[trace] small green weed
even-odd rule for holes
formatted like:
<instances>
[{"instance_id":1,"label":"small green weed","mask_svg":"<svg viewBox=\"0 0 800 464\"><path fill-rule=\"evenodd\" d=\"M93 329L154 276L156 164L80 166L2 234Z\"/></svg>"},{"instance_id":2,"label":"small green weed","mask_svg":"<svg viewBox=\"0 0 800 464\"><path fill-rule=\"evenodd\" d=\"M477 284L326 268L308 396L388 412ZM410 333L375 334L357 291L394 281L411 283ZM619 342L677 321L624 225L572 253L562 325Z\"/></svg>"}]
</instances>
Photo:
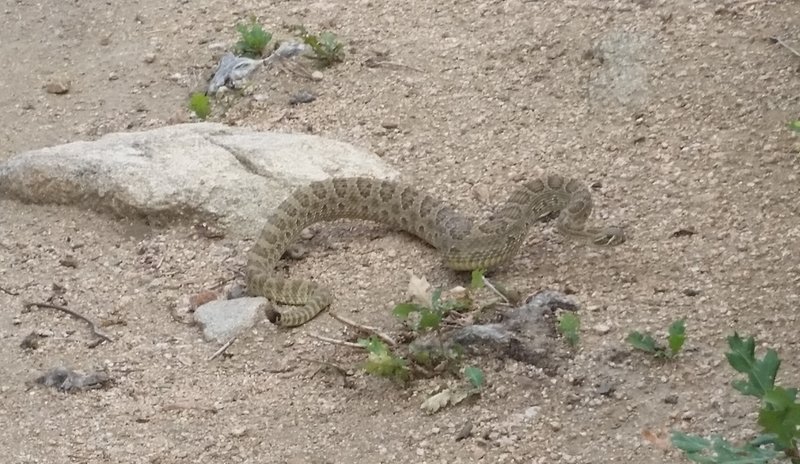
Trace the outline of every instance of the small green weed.
<instances>
[{"instance_id":1,"label":"small green weed","mask_svg":"<svg viewBox=\"0 0 800 464\"><path fill-rule=\"evenodd\" d=\"M405 359L394 354L385 343L373 335L368 339L361 339L357 342L366 349L369 354L364 366L365 371L371 374L401 382L407 381L411 375Z\"/></svg>"},{"instance_id":2,"label":"small green weed","mask_svg":"<svg viewBox=\"0 0 800 464\"><path fill-rule=\"evenodd\" d=\"M451 311L458 311L466 309L468 306L465 302L454 300L441 300L442 289L436 289L433 293L430 307L425 306L417 303L404 303L396 305L392 313L401 320L409 320L412 313L417 313L419 317L415 321L412 326L413 330L422 332L432 330L438 330L444 317Z\"/></svg>"},{"instance_id":3,"label":"small green weed","mask_svg":"<svg viewBox=\"0 0 800 464\"><path fill-rule=\"evenodd\" d=\"M762 434L742 446L735 446L721 437L714 437L710 440L694 435L689 435L679 432L673 432L671 439L673 445L682 450L687 458L694 462L712 464L766 463L781 456L794 464L800 464L800 451L798 447L800 440L800 404L797 400L798 389L776 386L775 381L781 362L775 350L768 350L761 359L755 357L755 342L753 338L742 339L737 333L727 338L730 351L726 355L729 364L738 372L746 375L746 379L738 379L732 382L732 387L744 395L757 397L762 401L757 422L762 428Z\"/></svg>"},{"instance_id":4,"label":"small green weed","mask_svg":"<svg viewBox=\"0 0 800 464\"><path fill-rule=\"evenodd\" d=\"M794 120L789 122L787 125L789 129L797 133L800 133L800 119L796 120Z\"/></svg>"},{"instance_id":5,"label":"small green weed","mask_svg":"<svg viewBox=\"0 0 800 464\"><path fill-rule=\"evenodd\" d=\"M580 319L574 312L564 312L559 315L557 330L567 342L570 346L575 347L578 345L580 338L579 332L580 326Z\"/></svg>"},{"instance_id":6,"label":"small green weed","mask_svg":"<svg viewBox=\"0 0 800 464\"><path fill-rule=\"evenodd\" d=\"M480 369L476 367L472 366L467 366L464 370L464 375L467 379L472 388L477 391L481 390L485 384L485 376L484 372Z\"/></svg>"},{"instance_id":7,"label":"small green weed","mask_svg":"<svg viewBox=\"0 0 800 464\"><path fill-rule=\"evenodd\" d=\"M649 334L636 331L631 332L625 340L636 349L649 353L657 358L674 358L681 350L686 339L684 322L682 319L674 322L669 327L666 347L657 343L655 339Z\"/></svg>"},{"instance_id":8,"label":"small green weed","mask_svg":"<svg viewBox=\"0 0 800 464\"><path fill-rule=\"evenodd\" d=\"M344 45L340 42L335 34L325 31L317 35L309 33L303 25L291 26L300 39L311 48L314 53L314 57L322 67L328 67L344 61L345 54L344 51Z\"/></svg>"},{"instance_id":9,"label":"small green weed","mask_svg":"<svg viewBox=\"0 0 800 464\"><path fill-rule=\"evenodd\" d=\"M189 101L189 109L195 113L200 120L205 120L210 114L211 110L210 101L207 95L201 92L197 92L192 94Z\"/></svg>"},{"instance_id":10,"label":"small green weed","mask_svg":"<svg viewBox=\"0 0 800 464\"><path fill-rule=\"evenodd\" d=\"M236 45L236 50L238 54L252 58L257 58L261 56L268 43L272 40L272 34L264 30L262 26L256 22L255 18L251 18L249 25L241 24L237 24L236 29L240 33L240 38Z\"/></svg>"}]
</instances>

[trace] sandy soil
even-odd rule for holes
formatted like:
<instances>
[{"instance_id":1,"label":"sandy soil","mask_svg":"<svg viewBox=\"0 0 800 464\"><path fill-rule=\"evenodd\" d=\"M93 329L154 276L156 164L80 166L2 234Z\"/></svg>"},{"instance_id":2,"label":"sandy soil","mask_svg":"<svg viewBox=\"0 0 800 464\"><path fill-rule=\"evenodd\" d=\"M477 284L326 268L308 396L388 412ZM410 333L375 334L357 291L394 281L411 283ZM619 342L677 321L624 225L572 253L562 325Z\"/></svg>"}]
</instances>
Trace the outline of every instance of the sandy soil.
<instances>
[{"instance_id":1,"label":"sandy soil","mask_svg":"<svg viewBox=\"0 0 800 464\"><path fill-rule=\"evenodd\" d=\"M186 118L187 95L205 80L222 49L235 41L234 24L254 14L269 29L284 35L289 24L336 31L347 44L347 60L313 83L289 74L258 73L253 80L254 95L217 105L213 120L268 130L308 131L373 149L411 180L474 213L485 213L521 179L547 169L568 173L596 185L597 217L627 226L631 240L611 251L565 241L546 224L535 230L521 256L495 274L498 280L526 291L569 288L582 306L582 345L572 360L551 374L510 360L479 359L490 384L480 400L427 417L418 406L443 380L420 381L406 390L356 372L351 386L299 358L323 359L356 369L359 354L311 340L309 332L341 337L342 327L326 316L292 332L278 332L266 322L239 339L222 359L205 361L218 347L202 341L198 330L173 321L169 310L176 300L241 270L249 241L204 239L188 227L160 228L63 207L29 206L0 199L0 417L0 450L13 463L178 462L318 463L389 462L649 463L682 462L675 450L664 451L641 437L644 430L663 435L673 429L742 439L755 433L755 402L731 393L732 371L724 361L725 337L736 329L779 351L783 359L781 382L800 386L799 297L798 140L784 125L798 110L800 58L767 38L777 34L800 48L800 4L796 1L578 1L396 2L379 0L299 2L204 1L70 2L7 1L1 11L0 54L5 69L0 84L0 160L16 152L118 131L160 126ZM337 310L363 322L396 330L388 309L403 297L410 270L445 288L464 282L441 265L433 249L376 225L339 223L319 229L307 259L289 264L296 275L313 276L335 289ZM615 30L648 36L649 96L640 108L596 104L587 88L592 75L604 65L590 53L599 39ZM685 317L689 338L680 362L660 363L630 352L622 340L634 328L662 333L676 319ZM69 395L27 384L40 372L62 363L78 369L107 368L116 381L111 388ZM43 301L59 290L70 307L103 322L115 342L90 349L85 325L51 310L22 311L23 301ZM291 108L288 96L303 88L318 94L316 102ZM46 93L44 83L65 77L71 84L65 96ZM19 344L32 330L47 334L37 350L23 350ZM377 53L410 67L364 66ZM469 422L472 436L456 442L456 436ZM70 255L78 267L59 264ZM672 236L688 227L695 235Z\"/></svg>"}]
</instances>

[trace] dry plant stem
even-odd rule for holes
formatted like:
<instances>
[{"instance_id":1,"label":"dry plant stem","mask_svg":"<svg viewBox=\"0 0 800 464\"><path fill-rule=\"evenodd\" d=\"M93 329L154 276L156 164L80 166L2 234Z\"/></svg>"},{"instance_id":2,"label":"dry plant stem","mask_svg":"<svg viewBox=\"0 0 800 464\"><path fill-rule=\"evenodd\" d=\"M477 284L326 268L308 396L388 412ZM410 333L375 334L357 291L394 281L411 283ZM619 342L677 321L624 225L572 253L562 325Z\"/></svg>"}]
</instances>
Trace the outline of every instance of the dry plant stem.
<instances>
[{"instance_id":1,"label":"dry plant stem","mask_svg":"<svg viewBox=\"0 0 800 464\"><path fill-rule=\"evenodd\" d=\"M800 57L800 52L790 46L785 42L778 37L776 36L770 38L778 44L782 46L798 57Z\"/></svg>"},{"instance_id":2,"label":"dry plant stem","mask_svg":"<svg viewBox=\"0 0 800 464\"><path fill-rule=\"evenodd\" d=\"M495 293L500 296L503 301L507 304L511 304L507 297L496 288L486 277L482 277L482 278L484 285Z\"/></svg>"},{"instance_id":3,"label":"dry plant stem","mask_svg":"<svg viewBox=\"0 0 800 464\"><path fill-rule=\"evenodd\" d=\"M328 343L360 349L364 349L364 347L357 343L344 341L323 336L314 334L307 334L311 337L318 340Z\"/></svg>"},{"instance_id":4,"label":"dry plant stem","mask_svg":"<svg viewBox=\"0 0 800 464\"><path fill-rule=\"evenodd\" d=\"M12 296L17 296L20 294L17 292L15 292L7 289L1 286L0 287L0 292L2 292Z\"/></svg>"},{"instance_id":5,"label":"dry plant stem","mask_svg":"<svg viewBox=\"0 0 800 464\"><path fill-rule=\"evenodd\" d=\"M387 335L378 330L377 328L360 324L357 323L335 313L331 312L329 314L331 317L344 324L354 328L359 331L376 336L389 345L393 347L397 347L397 342Z\"/></svg>"},{"instance_id":6,"label":"dry plant stem","mask_svg":"<svg viewBox=\"0 0 800 464\"><path fill-rule=\"evenodd\" d=\"M48 308L61 311L73 317L81 320L87 323L90 327L91 332L98 338L110 343L114 341L109 337L98 330L95 322L84 316L74 311L62 306L48 303L25 303L24 307L29 310L33 307ZM99 343L94 343L89 346L92 347L99 345Z\"/></svg>"},{"instance_id":7,"label":"dry plant stem","mask_svg":"<svg viewBox=\"0 0 800 464\"><path fill-rule=\"evenodd\" d=\"M207 359L207 363L211 361L223 353L234 343L238 336L234 336Z\"/></svg>"}]
</instances>

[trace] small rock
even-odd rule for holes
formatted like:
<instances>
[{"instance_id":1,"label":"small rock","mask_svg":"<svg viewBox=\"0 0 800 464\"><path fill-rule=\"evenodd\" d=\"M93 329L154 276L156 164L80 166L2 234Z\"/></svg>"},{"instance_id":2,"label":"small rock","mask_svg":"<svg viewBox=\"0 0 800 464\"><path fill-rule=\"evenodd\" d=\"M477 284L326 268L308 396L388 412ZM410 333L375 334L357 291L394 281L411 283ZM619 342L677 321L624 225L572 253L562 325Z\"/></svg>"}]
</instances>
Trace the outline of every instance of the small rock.
<instances>
[{"instance_id":1,"label":"small rock","mask_svg":"<svg viewBox=\"0 0 800 464\"><path fill-rule=\"evenodd\" d=\"M597 393L603 396L609 396L615 391L616 387L612 384L608 382L604 382L600 384L599 384L596 389Z\"/></svg>"},{"instance_id":2,"label":"small rock","mask_svg":"<svg viewBox=\"0 0 800 464\"><path fill-rule=\"evenodd\" d=\"M69 80L65 78L53 78L45 84L45 89L48 93L55 94L66 94L70 89L71 84Z\"/></svg>"},{"instance_id":3,"label":"small rock","mask_svg":"<svg viewBox=\"0 0 800 464\"><path fill-rule=\"evenodd\" d=\"M399 125L396 121L385 121L381 123L381 127L385 129L390 129L388 130L396 129L400 126Z\"/></svg>"},{"instance_id":4,"label":"small rock","mask_svg":"<svg viewBox=\"0 0 800 464\"><path fill-rule=\"evenodd\" d=\"M246 297L233 300L217 300L204 304L196 310L194 316L195 320L203 329L206 340L215 340L221 343L225 343L242 331L254 326L261 318L269 304L265 298L259 297Z\"/></svg>"},{"instance_id":5,"label":"small rock","mask_svg":"<svg viewBox=\"0 0 800 464\"><path fill-rule=\"evenodd\" d=\"M323 80L324 76L322 72L317 70L315 71L313 71L311 75L312 80L316 81L320 81Z\"/></svg>"},{"instance_id":6,"label":"small rock","mask_svg":"<svg viewBox=\"0 0 800 464\"><path fill-rule=\"evenodd\" d=\"M247 433L247 428L245 427L238 427L231 430L230 435L233 437L239 438L245 436Z\"/></svg>"},{"instance_id":7,"label":"small rock","mask_svg":"<svg viewBox=\"0 0 800 464\"><path fill-rule=\"evenodd\" d=\"M308 227L303 229L300 233L300 238L303 240L310 240L314 237L316 232L312 228Z\"/></svg>"},{"instance_id":8,"label":"small rock","mask_svg":"<svg viewBox=\"0 0 800 464\"><path fill-rule=\"evenodd\" d=\"M672 233L672 237L685 237L694 235L697 233L695 228L692 226L687 226L689 227L682 228L677 230Z\"/></svg>"},{"instance_id":9,"label":"small rock","mask_svg":"<svg viewBox=\"0 0 800 464\"><path fill-rule=\"evenodd\" d=\"M700 291L695 289L689 288L683 290L683 294L688 297L692 297L696 296L700 294Z\"/></svg>"},{"instance_id":10,"label":"small rock","mask_svg":"<svg viewBox=\"0 0 800 464\"><path fill-rule=\"evenodd\" d=\"M74 269L78 267L78 263L76 258L71 255L68 255L59 261L60 266L72 268Z\"/></svg>"},{"instance_id":11,"label":"small rock","mask_svg":"<svg viewBox=\"0 0 800 464\"><path fill-rule=\"evenodd\" d=\"M593 328L596 333L600 335L604 335L608 334L611 330L611 326L609 324L601 323L596 325Z\"/></svg>"},{"instance_id":12,"label":"small rock","mask_svg":"<svg viewBox=\"0 0 800 464\"><path fill-rule=\"evenodd\" d=\"M156 54L151 52L144 55L143 60L144 62L149 64L152 63L156 60Z\"/></svg>"},{"instance_id":13,"label":"small rock","mask_svg":"<svg viewBox=\"0 0 800 464\"><path fill-rule=\"evenodd\" d=\"M31 332L25 337L20 344L20 348L28 350L36 350L39 346L39 339L41 338L36 332Z\"/></svg>"},{"instance_id":14,"label":"small rock","mask_svg":"<svg viewBox=\"0 0 800 464\"><path fill-rule=\"evenodd\" d=\"M664 404L670 404L674 405L678 403L678 399L679 399L678 395L674 394L670 394L663 399Z\"/></svg>"},{"instance_id":15,"label":"small rock","mask_svg":"<svg viewBox=\"0 0 800 464\"><path fill-rule=\"evenodd\" d=\"M101 38L99 42L100 45L102 46L106 46L110 44L111 40L110 41L111 35L107 35L107 36Z\"/></svg>"},{"instance_id":16,"label":"small rock","mask_svg":"<svg viewBox=\"0 0 800 464\"><path fill-rule=\"evenodd\" d=\"M315 101L317 97L309 91L305 90L301 90L291 96L289 100L289 105L296 105L300 104L309 103Z\"/></svg>"},{"instance_id":17,"label":"small rock","mask_svg":"<svg viewBox=\"0 0 800 464\"><path fill-rule=\"evenodd\" d=\"M112 72L109 73L108 78L109 81L113 81L118 79L119 77L117 73L112 71Z\"/></svg>"},{"instance_id":18,"label":"small rock","mask_svg":"<svg viewBox=\"0 0 800 464\"><path fill-rule=\"evenodd\" d=\"M471 422L467 422L455 436L455 440L458 441L462 440L470 436L472 431L473 426Z\"/></svg>"}]
</instances>

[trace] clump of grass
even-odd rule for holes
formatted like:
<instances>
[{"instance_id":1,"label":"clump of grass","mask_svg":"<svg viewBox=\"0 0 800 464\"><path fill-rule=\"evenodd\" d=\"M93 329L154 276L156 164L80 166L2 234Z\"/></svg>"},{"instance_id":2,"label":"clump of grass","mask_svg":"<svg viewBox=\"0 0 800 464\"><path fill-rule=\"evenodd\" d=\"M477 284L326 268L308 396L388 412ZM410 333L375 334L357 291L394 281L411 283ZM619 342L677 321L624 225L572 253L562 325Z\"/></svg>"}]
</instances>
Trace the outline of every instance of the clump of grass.
<instances>
[{"instance_id":1,"label":"clump of grass","mask_svg":"<svg viewBox=\"0 0 800 464\"><path fill-rule=\"evenodd\" d=\"M236 28L240 35L240 39L236 44L236 50L239 55L255 58L262 56L264 50L272 38L272 34L264 30L262 26L255 21L252 17L249 24L237 24Z\"/></svg>"},{"instance_id":2,"label":"clump of grass","mask_svg":"<svg viewBox=\"0 0 800 464\"><path fill-rule=\"evenodd\" d=\"M210 101L208 96L201 92L197 92L192 94L189 101L189 109L194 112L196 116L202 120L204 120L210 115L211 109Z\"/></svg>"},{"instance_id":3,"label":"clump of grass","mask_svg":"<svg viewBox=\"0 0 800 464\"><path fill-rule=\"evenodd\" d=\"M580 323L579 317L573 312L564 312L559 315L557 330L567 342L570 346L575 347L578 345L580 339L579 335Z\"/></svg>"}]
</instances>

